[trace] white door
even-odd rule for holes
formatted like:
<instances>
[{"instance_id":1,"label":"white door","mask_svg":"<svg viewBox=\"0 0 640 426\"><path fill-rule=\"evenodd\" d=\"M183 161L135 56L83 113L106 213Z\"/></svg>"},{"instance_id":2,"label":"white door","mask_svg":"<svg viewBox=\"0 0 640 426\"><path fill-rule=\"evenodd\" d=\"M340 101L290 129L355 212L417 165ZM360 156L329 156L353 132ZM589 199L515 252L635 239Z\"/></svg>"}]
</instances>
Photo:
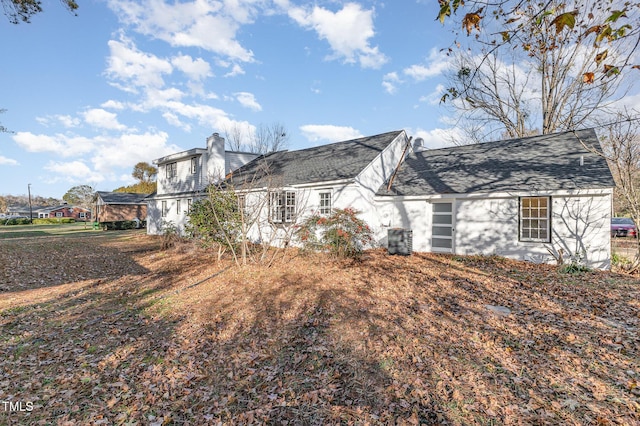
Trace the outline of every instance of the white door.
<instances>
[{"instance_id":1,"label":"white door","mask_svg":"<svg viewBox=\"0 0 640 426\"><path fill-rule=\"evenodd\" d=\"M431 242L432 252L448 253L454 253L454 221L453 202L434 202L432 205L432 222L431 233L432 237Z\"/></svg>"}]
</instances>

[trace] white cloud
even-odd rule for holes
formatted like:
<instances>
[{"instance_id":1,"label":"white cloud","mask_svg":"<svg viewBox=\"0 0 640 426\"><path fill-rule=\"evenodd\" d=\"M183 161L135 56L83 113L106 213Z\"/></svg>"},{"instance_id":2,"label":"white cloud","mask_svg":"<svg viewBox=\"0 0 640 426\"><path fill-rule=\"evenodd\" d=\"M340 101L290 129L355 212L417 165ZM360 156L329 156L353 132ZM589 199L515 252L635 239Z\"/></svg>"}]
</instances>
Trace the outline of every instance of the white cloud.
<instances>
[{"instance_id":1,"label":"white cloud","mask_svg":"<svg viewBox=\"0 0 640 426\"><path fill-rule=\"evenodd\" d=\"M244 75L245 73L244 69L239 65L238 64L234 64L229 72L224 75L224 77L233 77L239 75Z\"/></svg>"},{"instance_id":2,"label":"white cloud","mask_svg":"<svg viewBox=\"0 0 640 426\"><path fill-rule=\"evenodd\" d=\"M256 101L255 97L252 93L244 92L239 92L234 94L238 102L245 107L250 109L254 111L261 111L262 109L261 105Z\"/></svg>"},{"instance_id":3,"label":"white cloud","mask_svg":"<svg viewBox=\"0 0 640 426\"><path fill-rule=\"evenodd\" d=\"M163 74L170 74L173 70L171 63L165 59L159 58L153 54L145 53L137 49L133 42L121 36L121 41L111 40L108 43L110 50L110 55L108 59L108 66L105 72L114 85L125 91L133 93L137 93L139 88L159 88L164 86Z\"/></svg>"},{"instance_id":4,"label":"white cloud","mask_svg":"<svg viewBox=\"0 0 640 426\"><path fill-rule=\"evenodd\" d=\"M236 35L241 25L252 23L257 10L251 1L211 1L199 0L188 2L167 2L160 0L133 1L129 0L109 0L108 4L117 15L121 21L131 26L139 33L162 40L176 47L196 47L243 62L253 62L253 53L242 46L236 39Z\"/></svg>"},{"instance_id":5,"label":"white cloud","mask_svg":"<svg viewBox=\"0 0 640 426\"><path fill-rule=\"evenodd\" d=\"M408 67L403 70L404 74L411 77L416 81L423 81L428 78L439 76L447 70L451 68L451 60L443 53L435 49L432 49L425 65L415 64Z\"/></svg>"},{"instance_id":6,"label":"white cloud","mask_svg":"<svg viewBox=\"0 0 640 426\"><path fill-rule=\"evenodd\" d=\"M164 156L181 150L178 146L168 144L168 134L164 132L147 132L140 134L124 134L113 137L102 136L94 138L94 143L96 147L91 158L95 170L102 174L111 173L116 169L123 168L132 168L137 162L146 161Z\"/></svg>"},{"instance_id":7,"label":"white cloud","mask_svg":"<svg viewBox=\"0 0 640 426\"><path fill-rule=\"evenodd\" d=\"M395 94L397 91L397 84L402 82L397 73L395 72L391 72L384 75L382 85L386 92L390 94Z\"/></svg>"},{"instance_id":8,"label":"white cloud","mask_svg":"<svg viewBox=\"0 0 640 426\"><path fill-rule=\"evenodd\" d=\"M415 131L407 130L408 134L413 134L414 140L421 137L424 141L423 146L428 149L434 149L454 146L454 141L464 141L465 139L461 131L457 128L439 128L431 130L425 130L418 127Z\"/></svg>"},{"instance_id":9,"label":"white cloud","mask_svg":"<svg viewBox=\"0 0 640 426\"><path fill-rule=\"evenodd\" d=\"M92 140L84 137L76 137L59 134L54 136L44 135L37 135L30 132L18 132L13 136L13 140L21 147L30 152L41 153L48 152L55 153L63 157L78 156L90 152L93 148Z\"/></svg>"},{"instance_id":10,"label":"white cloud","mask_svg":"<svg viewBox=\"0 0 640 426\"><path fill-rule=\"evenodd\" d=\"M48 181L51 183L55 182L64 181L75 183L90 183L101 182L104 180L104 176L91 170L83 161L57 162L50 161L44 168L46 170L53 173L55 175L49 175Z\"/></svg>"},{"instance_id":11,"label":"white cloud","mask_svg":"<svg viewBox=\"0 0 640 426\"><path fill-rule=\"evenodd\" d=\"M304 136L310 141L316 144L320 142L335 142L353 139L363 137L363 135L357 130L351 127L330 125L304 125L300 127L300 129Z\"/></svg>"},{"instance_id":12,"label":"white cloud","mask_svg":"<svg viewBox=\"0 0 640 426\"><path fill-rule=\"evenodd\" d=\"M375 34L373 20L373 10L364 10L358 3L346 3L340 11L334 12L315 5L311 10L300 7L293 7L288 10L289 16L297 23L304 28L311 29L317 33L320 39L327 40L333 52L327 59L341 59L348 63L359 63L362 68L378 68L388 61L386 56L380 52L377 46L371 46L369 41ZM285 7L290 6L286 3Z\"/></svg>"},{"instance_id":13,"label":"white cloud","mask_svg":"<svg viewBox=\"0 0 640 426\"><path fill-rule=\"evenodd\" d=\"M118 110L122 110L126 108L125 104L119 101L111 100L107 100L109 101L104 102L100 105L102 108L106 108Z\"/></svg>"},{"instance_id":14,"label":"white cloud","mask_svg":"<svg viewBox=\"0 0 640 426\"><path fill-rule=\"evenodd\" d=\"M114 130L123 130L127 127L118 122L116 114L99 108L93 108L95 109L90 109L82 113L86 123L93 126L101 129Z\"/></svg>"},{"instance_id":15,"label":"white cloud","mask_svg":"<svg viewBox=\"0 0 640 426\"><path fill-rule=\"evenodd\" d=\"M180 55L170 59L173 66L186 74L190 79L199 81L205 78L213 75L209 63L200 58L194 60L191 56L185 55Z\"/></svg>"},{"instance_id":16,"label":"white cloud","mask_svg":"<svg viewBox=\"0 0 640 426\"><path fill-rule=\"evenodd\" d=\"M37 122L46 127L52 126L58 123L67 128L72 128L80 126L80 121L77 117L73 117L69 115L52 115L45 117L37 117L36 120Z\"/></svg>"},{"instance_id":17,"label":"white cloud","mask_svg":"<svg viewBox=\"0 0 640 426\"><path fill-rule=\"evenodd\" d=\"M18 161L15 160L4 156L0 155L0 165L4 165L15 166L19 165Z\"/></svg>"}]
</instances>

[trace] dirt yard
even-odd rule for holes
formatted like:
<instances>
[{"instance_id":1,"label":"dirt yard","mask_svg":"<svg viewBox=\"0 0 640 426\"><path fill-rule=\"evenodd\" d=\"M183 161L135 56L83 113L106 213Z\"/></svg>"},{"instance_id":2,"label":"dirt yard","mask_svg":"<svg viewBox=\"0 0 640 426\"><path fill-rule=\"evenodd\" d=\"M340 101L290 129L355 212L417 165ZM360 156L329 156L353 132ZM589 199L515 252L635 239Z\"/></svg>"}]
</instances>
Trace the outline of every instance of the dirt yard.
<instances>
[{"instance_id":1,"label":"dirt yard","mask_svg":"<svg viewBox=\"0 0 640 426\"><path fill-rule=\"evenodd\" d=\"M494 257L463 257L439 255L388 256L384 251L369 252L360 263L337 261L322 256L302 257L290 252L272 267L252 266L238 268L186 243L162 252L159 240L132 230L70 237L14 238L0 241L0 424L112 425L299 424L592 425L640 425L640 281L634 277L604 272L562 273L552 266L514 262Z\"/></svg>"}]
</instances>

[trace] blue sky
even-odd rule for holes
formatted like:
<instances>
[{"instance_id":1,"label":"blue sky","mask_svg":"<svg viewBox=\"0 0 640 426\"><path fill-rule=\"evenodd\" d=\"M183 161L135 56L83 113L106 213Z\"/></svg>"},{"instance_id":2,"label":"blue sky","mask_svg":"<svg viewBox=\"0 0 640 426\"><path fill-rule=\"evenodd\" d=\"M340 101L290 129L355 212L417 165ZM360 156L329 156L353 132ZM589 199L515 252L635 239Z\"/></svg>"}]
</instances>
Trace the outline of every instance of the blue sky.
<instances>
[{"instance_id":1,"label":"blue sky","mask_svg":"<svg viewBox=\"0 0 640 426\"><path fill-rule=\"evenodd\" d=\"M1 56L0 85L0 122L16 133L0 135L0 194L26 194L29 182L34 195L60 197L74 185L88 184L99 190L111 190L134 182L130 175L135 162L154 159L176 151L205 146L206 137L236 125L246 128L280 122L289 132L289 150L401 129L434 145L443 144L438 135L441 111L436 100L444 56L437 50L450 44L450 33L435 19L436 9L432 1L382 2L309 2L248 0L167 2L160 0L83 0L75 17L54 0L43 0L44 13L35 16L30 24L13 25L0 19Z\"/></svg>"},{"instance_id":2,"label":"blue sky","mask_svg":"<svg viewBox=\"0 0 640 426\"><path fill-rule=\"evenodd\" d=\"M177 2L160 0L81 0L77 17L65 10L57 0L43 0L44 12L33 18L30 24L11 25L6 19L0 19L2 65L0 69L0 108L8 109L0 118L0 122L15 133L0 135L0 194L26 195L28 183L33 194L61 198L70 187L86 184L105 192L134 182L131 173L134 164L195 147L205 147L206 137L215 132L222 134L234 126L248 129L280 122L289 132L289 150L402 129L415 137L422 137L428 147L446 146L452 133L450 112L438 105L448 58L439 50L452 44L451 29L435 20L438 4L433 0L383 1L201 0Z\"/></svg>"}]
</instances>

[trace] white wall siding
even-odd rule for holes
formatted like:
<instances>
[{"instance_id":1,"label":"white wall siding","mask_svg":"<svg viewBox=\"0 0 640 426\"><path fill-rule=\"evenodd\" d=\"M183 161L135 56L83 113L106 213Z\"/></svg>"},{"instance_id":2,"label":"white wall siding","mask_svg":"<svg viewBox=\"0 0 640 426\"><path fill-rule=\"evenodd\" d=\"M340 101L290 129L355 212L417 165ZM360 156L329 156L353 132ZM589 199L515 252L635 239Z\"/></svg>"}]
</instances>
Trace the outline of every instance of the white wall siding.
<instances>
[{"instance_id":1,"label":"white wall siding","mask_svg":"<svg viewBox=\"0 0 640 426\"><path fill-rule=\"evenodd\" d=\"M201 165L203 160L202 156L196 156L198 166L193 174L191 170L191 157L185 158L175 161L177 169L177 175L171 178L167 179L167 165L174 162L163 163L159 166L159 170L157 182L158 183L157 192L159 195L171 193L194 191L200 190L204 186L202 169Z\"/></svg>"},{"instance_id":2,"label":"white wall siding","mask_svg":"<svg viewBox=\"0 0 640 426\"><path fill-rule=\"evenodd\" d=\"M542 242L527 242L519 240L519 196L495 197L461 197L454 200L454 236L453 249L455 254L470 255L497 255L520 260L539 262L556 262L550 250L556 255L561 248L565 261L577 260L592 268L603 269L610 269L610 217L612 196L609 191L594 195L551 195L551 241L546 243ZM388 227L409 229L413 230L413 247L415 251L431 251L431 200L404 200L380 199L378 205L382 224Z\"/></svg>"}]
</instances>

